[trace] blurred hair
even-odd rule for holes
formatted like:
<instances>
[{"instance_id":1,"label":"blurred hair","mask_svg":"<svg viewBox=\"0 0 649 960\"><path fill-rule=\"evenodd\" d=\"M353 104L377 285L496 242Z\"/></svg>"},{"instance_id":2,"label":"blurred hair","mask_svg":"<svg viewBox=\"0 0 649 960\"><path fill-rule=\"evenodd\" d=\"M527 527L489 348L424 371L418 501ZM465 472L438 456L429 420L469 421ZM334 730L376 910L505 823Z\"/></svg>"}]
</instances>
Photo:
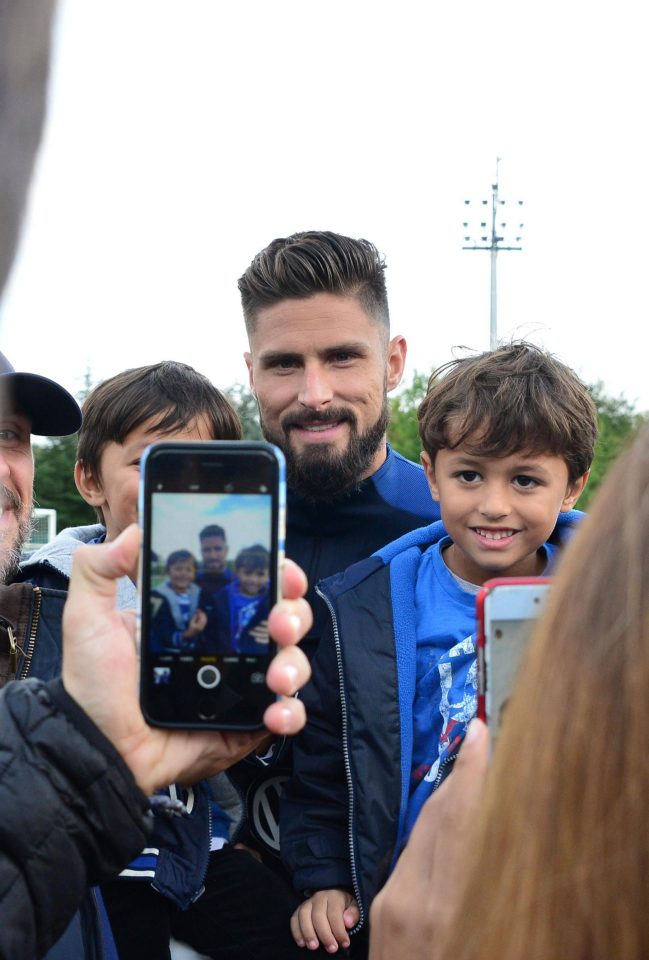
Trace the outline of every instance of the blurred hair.
<instances>
[{"instance_id":1,"label":"blurred hair","mask_svg":"<svg viewBox=\"0 0 649 960\"><path fill-rule=\"evenodd\" d=\"M240 550L235 559L235 570L242 569L251 570L249 571L269 569L270 557L269 551L259 544L254 545Z\"/></svg>"},{"instance_id":2,"label":"blurred hair","mask_svg":"<svg viewBox=\"0 0 649 960\"><path fill-rule=\"evenodd\" d=\"M560 456L568 466L570 480L575 480L588 470L592 463L597 435L597 411L587 387L570 368L546 351L530 343L520 341L501 346L492 351L451 361L434 371L429 381L427 393L418 410L419 431L423 447L433 461L439 449L463 446L476 455L498 457L518 452L540 453Z\"/></svg>"},{"instance_id":3,"label":"blurred hair","mask_svg":"<svg viewBox=\"0 0 649 960\"><path fill-rule=\"evenodd\" d=\"M386 342L389 335L389 314L385 281L385 261L375 246L367 240L351 238L328 231L307 231L276 239L257 255L238 282L248 336L254 331L258 311L285 299L305 299L322 292L356 298L370 318L383 326Z\"/></svg>"},{"instance_id":4,"label":"blurred hair","mask_svg":"<svg viewBox=\"0 0 649 960\"><path fill-rule=\"evenodd\" d=\"M227 539L225 531L222 526L215 524L211 524L201 529L199 536L200 542L208 538L217 537L221 538L225 541Z\"/></svg>"},{"instance_id":5,"label":"blurred hair","mask_svg":"<svg viewBox=\"0 0 649 960\"><path fill-rule=\"evenodd\" d=\"M168 571L171 566L175 564L191 561L196 569L197 565L197 561L193 554L188 549L179 549L169 554L166 561L165 568Z\"/></svg>"},{"instance_id":6,"label":"blurred hair","mask_svg":"<svg viewBox=\"0 0 649 960\"><path fill-rule=\"evenodd\" d=\"M102 382L90 392L83 404L83 422L78 435L77 456L85 471L97 479L101 479L101 459L104 448L110 441L122 445L129 434L148 421L152 421L150 432L170 434L188 427L200 416L206 416L210 422L212 439L236 440L241 438L241 425L237 415L227 398L207 378L186 364L173 361L164 361L156 364L128 369ZM97 507L98 521L103 522L102 510Z\"/></svg>"},{"instance_id":7,"label":"blurred hair","mask_svg":"<svg viewBox=\"0 0 649 960\"><path fill-rule=\"evenodd\" d=\"M592 509L561 561L546 613L538 623L506 714L477 831L463 904L445 956L458 960L634 960L649 956L649 686L649 428L645 428L631 448L619 459L596 496Z\"/></svg>"}]
</instances>

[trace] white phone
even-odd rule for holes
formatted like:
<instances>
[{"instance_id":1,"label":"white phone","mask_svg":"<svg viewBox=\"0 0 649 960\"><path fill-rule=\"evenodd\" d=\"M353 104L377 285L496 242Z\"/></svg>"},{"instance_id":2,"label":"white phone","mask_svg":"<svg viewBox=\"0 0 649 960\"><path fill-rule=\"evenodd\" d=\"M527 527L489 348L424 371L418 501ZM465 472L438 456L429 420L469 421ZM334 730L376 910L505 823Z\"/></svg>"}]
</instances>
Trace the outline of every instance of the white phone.
<instances>
[{"instance_id":1,"label":"white phone","mask_svg":"<svg viewBox=\"0 0 649 960\"><path fill-rule=\"evenodd\" d=\"M552 580L546 577L524 578L511 577L494 579L485 583L477 597L478 675L478 717L486 722L490 731L493 745L499 733L503 715L520 665L523 651L531 634L535 621L544 610Z\"/></svg>"}]
</instances>

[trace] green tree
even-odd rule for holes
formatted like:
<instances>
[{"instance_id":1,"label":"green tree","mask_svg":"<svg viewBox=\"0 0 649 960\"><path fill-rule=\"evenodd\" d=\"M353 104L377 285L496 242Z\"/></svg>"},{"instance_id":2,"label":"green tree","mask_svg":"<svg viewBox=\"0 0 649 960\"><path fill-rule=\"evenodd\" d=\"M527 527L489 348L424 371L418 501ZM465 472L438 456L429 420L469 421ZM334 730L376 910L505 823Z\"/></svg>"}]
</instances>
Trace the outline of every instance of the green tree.
<instances>
[{"instance_id":1,"label":"green tree","mask_svg":"<svg viewBox=\"0 0 649 960\"><path fill-rule=\"evenodd\" d=\"M417 410L426 393L429 378L426 374L415 371L411 383L390 400L391 414L391 420L388 432L388 438L394 449L409 459L418 463L421 450L421 445L418 431Z\"/></svg>"},{"instance_id":2,"label":"green tree","mask_svg":"<svg viewBox=\"0 0 649 960\"><path fill-rule=\"evenodd\" d=\"M49 439L42 444L34 444L35 472L35 505L44 508L53 508L57 510L57 529L96 522L95 511L79 495L74 482L74 469L77 438L72 436Z\"/></svg>"},{"instance_id":3,"label":"green tree","mask_svg":"<svg viewBox=\"0 0 649 960\"><path fill-rule=\"evenodd\" d=\"M600 381L588 386L598 411L598 438L595 451L595 456L588 484L578 504L579 508L586 509L611 465L624 448L628 445L648 418L647 413L639 413L624 396L612 397L604 393L604 384Z\"/></svg>"},{"instance_id":4,"label":"green tree","mask_svg":"<svg viewBox=\"0 0 649 960\"><path fill-rule=\"evenodd\" d=\"M247 440L263 440L260 424L257 402L249 387L240 383L236 383L224 391L239 417L242 423L243 433L243 438Z\"/></svg>"}]
</instances>

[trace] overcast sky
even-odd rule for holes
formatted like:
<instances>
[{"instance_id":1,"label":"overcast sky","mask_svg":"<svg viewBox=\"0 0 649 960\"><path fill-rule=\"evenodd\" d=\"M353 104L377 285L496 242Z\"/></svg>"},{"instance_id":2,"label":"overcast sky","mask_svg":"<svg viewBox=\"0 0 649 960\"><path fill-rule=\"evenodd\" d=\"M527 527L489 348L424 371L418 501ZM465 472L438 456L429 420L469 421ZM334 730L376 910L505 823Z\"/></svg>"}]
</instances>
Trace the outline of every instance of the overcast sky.
<instances>
[{"instance_id":1,"label":"overcast sky","mask_svg":"<svg viewBox=\"0 0 649 960\"><path fill-rule=\"evenodd\" d=\"M499 335L526 337L549 347L590 381L603 380L607 389L649 410L649 381L643 349L649 313L648 244L647 32L638 2L425 2L366 0L238 0L62 0L59 16L48 122L20 252L2 310L1 344L16 367L52 376L77 393L88 369L95 381L131 366L167 359L187 361L223 387L246 379L242 355L246 346L236 281L256 252L274 238L302 229L329 229L373 240L386 255L393 332L405 334L410 347L406 378L448 360L457 344L485 350L489 344L489 254L462 250L464 199L487 199L500 156L500 192L511 223L523 210L523 251L502 253L498 259Z\"/></svg>"}]
</instances>

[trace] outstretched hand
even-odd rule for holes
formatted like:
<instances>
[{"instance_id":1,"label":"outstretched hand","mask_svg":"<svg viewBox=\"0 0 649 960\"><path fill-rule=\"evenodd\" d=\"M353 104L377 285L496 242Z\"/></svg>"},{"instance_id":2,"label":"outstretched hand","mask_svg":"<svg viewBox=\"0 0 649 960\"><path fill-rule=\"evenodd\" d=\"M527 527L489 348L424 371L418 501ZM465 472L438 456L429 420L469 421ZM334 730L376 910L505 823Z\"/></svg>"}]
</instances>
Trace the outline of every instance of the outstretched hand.
<instances>
[{"instance_id":1,"label":"outstretched hand","mask_svg":"<svg viewBox=\"0 0 649 960\"><path fill-rule=\"evenodd\" d=\"M134 613L115 609L116 580L130 572L136 563L141 538L137 525L132 525L111 543L77 549L63 619L63 684L70 694L119 751L144 793L173 782L192 783L221 771L251 752L271 732L284 735L297 733L306 721L303 703L292 696L311 676L307 657L295 646L312 624L311 610L303 597L307 580L298 566L286 560L283 574L283 599L269 612L269 632L281 648L269 666L266 683L283 698L270 705L263 716L267 729L253 732L175 731L152 728L145 723L138 700L138 659L136 650Z\"/></svg>"},{"instance_id":2,"label":"outstretched hand","mask_svg":"<svg viewBox=\"0 0 649 960\"><path fill-rule=\"evenodd\" d=\"M370 911L370 960L393 960L396 956L411 960L434 960L443 954L444 938L454 920L462 890L462 881L472 836L471 828L476 818L484 788L488 764L489 737L486 725L475 719L470 726L452 773L424 805L406 846L385 886L372 903Z\"/></svg>"}]
</instances>

